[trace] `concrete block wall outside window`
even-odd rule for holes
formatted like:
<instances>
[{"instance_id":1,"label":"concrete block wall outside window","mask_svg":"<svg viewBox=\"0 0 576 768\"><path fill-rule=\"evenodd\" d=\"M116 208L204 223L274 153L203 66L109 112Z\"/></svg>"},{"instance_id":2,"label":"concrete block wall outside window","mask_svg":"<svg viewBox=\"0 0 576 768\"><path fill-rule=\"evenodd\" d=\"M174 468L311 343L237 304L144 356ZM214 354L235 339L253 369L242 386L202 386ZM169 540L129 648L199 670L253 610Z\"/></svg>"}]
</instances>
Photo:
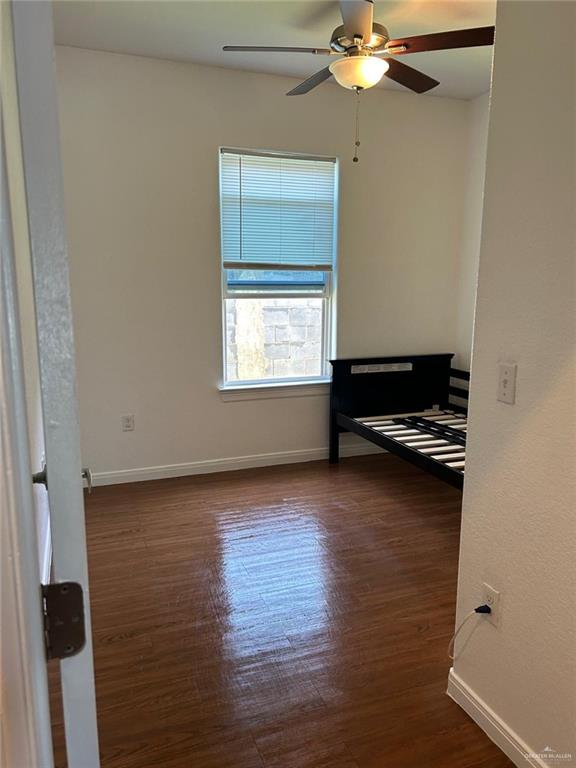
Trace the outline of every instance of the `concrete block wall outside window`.
<instances>
[{"instance_id":1,"label":"concrete block wall outside window","mask_svg":"<svg viewBox=\"0 0 576 768\"><path fill-rule=\"evenodd\" d=\"M253 299L226 299L226 378L228 382L255 380L318 377L323 375L322 345L324 304L324 298L266 297Z\"/></svg>"}]
</instances>

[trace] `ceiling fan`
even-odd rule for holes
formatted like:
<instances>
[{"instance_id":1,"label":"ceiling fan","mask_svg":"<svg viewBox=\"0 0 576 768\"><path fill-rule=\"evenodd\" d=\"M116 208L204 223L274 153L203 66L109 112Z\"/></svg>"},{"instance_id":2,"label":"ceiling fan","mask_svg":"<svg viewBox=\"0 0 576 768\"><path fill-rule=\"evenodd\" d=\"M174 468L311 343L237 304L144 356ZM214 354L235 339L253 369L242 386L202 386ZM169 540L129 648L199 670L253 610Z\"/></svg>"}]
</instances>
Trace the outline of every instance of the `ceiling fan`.
<instances>
[{"instance_id":1,"label":"ceiling fan","mask_svg":"<svg viewBox=\"0 0 576 768\"><path fill-rule=\"evenodd\" d=\"M320 55L338 55L343 57L313 75L290 91L287 95L300 95L308 92L333 76L340 85L358 92L377 84L383 75L417 93L423 93L439 85L438 81L398 60L397 56L420 52L492 45L494 40L494 26L427 34L391 40L387 28L373 21L373 0L341 0L339 4L344 23L333 31L329 48L318 48L263 46L244 46L228 45L223 47L223 51L304 53Z\"/></svg>"}]
</instances>

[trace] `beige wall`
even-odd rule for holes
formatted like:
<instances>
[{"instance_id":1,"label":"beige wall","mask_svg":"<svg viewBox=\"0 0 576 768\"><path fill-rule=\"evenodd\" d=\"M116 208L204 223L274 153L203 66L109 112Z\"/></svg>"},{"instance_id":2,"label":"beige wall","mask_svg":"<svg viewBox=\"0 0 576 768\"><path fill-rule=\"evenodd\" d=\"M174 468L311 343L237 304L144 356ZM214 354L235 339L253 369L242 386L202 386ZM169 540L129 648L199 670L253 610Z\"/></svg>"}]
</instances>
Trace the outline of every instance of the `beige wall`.
<instances>
[{"instance_id":1,"label":"beige wall","mask_svg":"<svg viewBox=\"0 0 576 768\"><path fill-rule=\"evenodd\" d=\"M287 99L284 94L295 82L286 78L59 47L57 51L66 202L77 347L84 462L98 472L187 464L201 461L324 448L326 441L326 396L243 402L223 402L217 389L221 365L221 317L219 260L218 149L219 145L290 150L336 155L341 159L338 337L338 356L454 351L457 342L458 278L467 183L470 105L463 101L376 90L363 96L361 162L353 165L354 98L338 86L326 85L307 97ZM120 432L120 414L135 413L136 432Z\"/></svg>"},{"instance_id":2,"label":"beige wall","mask_svg":"<svg viewBox=\"0 0 576 768\"><path fill-rule=\"evenodd\" d=\"M502 591L502 624L497 629L481 619L464 631L454 671L476 704L502 722L507 743L523 742L538 753L546 747L573 754L567 765L576 763L576 574L574 553L576 544L576 419L575 164L576 154L574 37L576 30L576 4L562 2L502 2L498 12L472 377L473 381L464 504L458 599L458 619L478 603L483 580ZM515 406L496 402L497 366L500 359L518 362L517 399ZM554 44L546 50L546 67L534 67L533 53L541 41L541 29Z\"/></svg>"},{"instance_id":3,"label":"beige wall","mask_svg":"<svg viewBox=\"0 0 576 768\"><path fill-rule=\"evenodd\" d=\"M457 305L456 348L457 356L454 362L466 370L470 370L472 346L472 333L476 298L482 217L488 131L489 105L490 94L486 93L471 101L469 106L470 112L467 161L467 180L466 184L462 243L459 262Z\"/></svg>"}]
</instances>

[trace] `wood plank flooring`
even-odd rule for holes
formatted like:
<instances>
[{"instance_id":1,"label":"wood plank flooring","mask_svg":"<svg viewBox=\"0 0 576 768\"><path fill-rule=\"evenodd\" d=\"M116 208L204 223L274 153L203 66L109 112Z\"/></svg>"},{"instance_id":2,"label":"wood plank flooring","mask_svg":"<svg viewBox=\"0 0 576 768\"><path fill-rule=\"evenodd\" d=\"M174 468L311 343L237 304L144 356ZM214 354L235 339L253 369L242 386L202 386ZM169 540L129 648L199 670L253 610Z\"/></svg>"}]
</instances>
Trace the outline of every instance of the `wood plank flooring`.
<instances>
[{"instance_id":1,"label":"wood plank flooring","mask_svg":"<svg viewBox=\"0 0 576 768\"><path fill-rule=\"evenodd\" d=\"M460 768L502 768L512 765L445 693L449 663L445 652L453 628L460 518L461 493L390 455L346 459L336 467L320 462L95 489L86 502L100 736L103 768ZM56 677L53 670L57 766L64 766Z\"/></svg>"}]
</instances>

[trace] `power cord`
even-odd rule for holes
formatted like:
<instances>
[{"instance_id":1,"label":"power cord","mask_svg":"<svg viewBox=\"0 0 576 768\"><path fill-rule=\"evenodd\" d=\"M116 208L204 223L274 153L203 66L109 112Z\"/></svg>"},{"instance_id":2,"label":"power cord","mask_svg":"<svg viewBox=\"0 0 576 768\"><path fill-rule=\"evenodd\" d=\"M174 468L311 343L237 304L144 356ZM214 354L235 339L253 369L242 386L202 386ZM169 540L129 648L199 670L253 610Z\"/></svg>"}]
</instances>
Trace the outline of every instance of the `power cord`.
<instances>
[{"instance_id":1,"label":"power cord","mask_svg":"<svg viewBox=\"0 0 576 768\"><path fill-rule=\"evenodd\" d=\"M453 652L454 648L454 644L457 637L461 630L469 619L476 614L489 614L492 612L490 606L486 604L482 604L468 613L461 622L455 631L448 645L448 657L453 661L455 657Z\"/></svg>"}]
</instances>

